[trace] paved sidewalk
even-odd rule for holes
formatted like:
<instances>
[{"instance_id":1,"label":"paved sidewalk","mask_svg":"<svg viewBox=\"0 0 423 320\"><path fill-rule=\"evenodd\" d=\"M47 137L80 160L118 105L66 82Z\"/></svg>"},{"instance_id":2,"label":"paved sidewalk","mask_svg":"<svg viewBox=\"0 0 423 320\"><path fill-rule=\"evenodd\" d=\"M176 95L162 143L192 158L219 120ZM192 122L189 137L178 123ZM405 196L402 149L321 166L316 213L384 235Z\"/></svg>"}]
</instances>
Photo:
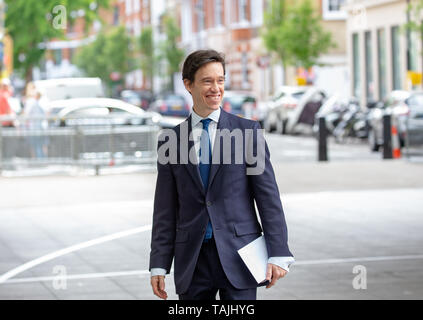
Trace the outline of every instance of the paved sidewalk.
<instances>
[{"instance_id":1,"label":"paved sidewalk","mask_svg":"<svg viewBox=\"0 0 423 320\"><path fill-rule=\"evenodd\" d=\"M412 163L401 160L387 161L349 161L322 163L312 162L290 163L273 163L288 223L290 247L298 263L291 268L291 272L272 289L259 289L259 299L423 299L423 217L422 213L423 201L423 164ZM117 174L97 176L64 176L0 178L0 250L2 257L0 261L0 277L9 271L28 262L73 246L77 246L74 251L56 257L24 270L0 285L0 299L154 299L149 286L148 260L152 206L156 173L152 172ZM364 265L366 272L366 289L353 289L354 266ZM58 287L57 276L61 266L65 268L67 275L75 277L68 280L65 289ZM173 276L169 274L166 284L170 299L175 299ZM98 240L97 244L87 245L90 240Z\"/></svg>"}]
</instances>

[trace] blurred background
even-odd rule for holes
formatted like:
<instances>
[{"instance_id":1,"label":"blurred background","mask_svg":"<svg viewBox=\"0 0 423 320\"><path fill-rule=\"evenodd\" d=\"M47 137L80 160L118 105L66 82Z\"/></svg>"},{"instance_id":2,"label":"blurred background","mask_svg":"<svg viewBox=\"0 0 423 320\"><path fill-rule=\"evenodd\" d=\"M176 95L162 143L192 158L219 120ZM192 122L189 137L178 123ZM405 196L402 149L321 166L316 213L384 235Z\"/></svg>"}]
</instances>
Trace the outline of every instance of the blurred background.
<instances>
[{"instance_id":1,"label":"blurred background","mask_svg":"<svg viewBox=\"0 0 423 320\"><path fill-rule=\"evenodd\" d=\"M423 298L422 176L423 148L423 1L416 0L44 0L0 0L0 299L153 299L149 286L148 257L154 191L157 136L162 129L172 127L183 121L192 111L192 99L183 86L181 69L184 58L193 50L211 48L223 53L227 62L223 109L239 116L258 121L265 130L290 232L291 249L298 262L290 275L270 291L259 291L259 297L269 299L360 299ZM170 279L168 293L174 289Z\"/></svg>"}]
</instances>

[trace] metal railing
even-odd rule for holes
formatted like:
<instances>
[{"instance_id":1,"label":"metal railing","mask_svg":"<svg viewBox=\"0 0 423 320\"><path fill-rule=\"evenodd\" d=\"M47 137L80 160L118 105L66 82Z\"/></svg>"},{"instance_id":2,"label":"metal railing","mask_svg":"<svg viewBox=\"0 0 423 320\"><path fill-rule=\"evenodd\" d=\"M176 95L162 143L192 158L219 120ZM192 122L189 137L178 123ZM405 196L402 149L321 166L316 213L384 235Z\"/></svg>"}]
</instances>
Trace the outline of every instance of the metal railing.
<instances>
[{"instance_id":1,"label":"metal railing","mask_svg":"<svg viewBox=\"0 0 423 320\"><path fill-rule=\"evenodd\" d=\"M18 167L58 164L94 167L131 164L155 164L157 157L156 146L160 127L149 121L152 117L129 116L119 115L111 117L74 117L70 118L44 117L16 117L4 116L0 117L0 172L5 169L12 170Z\"/></svg>"}]
</instances>

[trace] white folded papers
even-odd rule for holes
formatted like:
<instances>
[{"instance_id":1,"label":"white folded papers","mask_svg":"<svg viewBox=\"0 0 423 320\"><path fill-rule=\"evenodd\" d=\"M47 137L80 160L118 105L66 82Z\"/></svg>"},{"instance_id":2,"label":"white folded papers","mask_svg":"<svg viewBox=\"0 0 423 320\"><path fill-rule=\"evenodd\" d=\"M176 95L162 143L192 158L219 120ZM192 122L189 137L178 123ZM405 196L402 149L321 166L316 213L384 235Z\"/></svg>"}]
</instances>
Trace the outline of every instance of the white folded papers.
<instances>
[{"instance_id":1,"label":"white folded papers","mask_svg":"<svg viewBox=\"0 0 423 320\"><path fill-rule=\"evenodd\" d=\"M257 282L258 283L265 281L266 277L267 266L268 258L268 254L264 236L260 236L260 237L238 250L238 252L251 273Z\"/></svg>"}]
</instances>

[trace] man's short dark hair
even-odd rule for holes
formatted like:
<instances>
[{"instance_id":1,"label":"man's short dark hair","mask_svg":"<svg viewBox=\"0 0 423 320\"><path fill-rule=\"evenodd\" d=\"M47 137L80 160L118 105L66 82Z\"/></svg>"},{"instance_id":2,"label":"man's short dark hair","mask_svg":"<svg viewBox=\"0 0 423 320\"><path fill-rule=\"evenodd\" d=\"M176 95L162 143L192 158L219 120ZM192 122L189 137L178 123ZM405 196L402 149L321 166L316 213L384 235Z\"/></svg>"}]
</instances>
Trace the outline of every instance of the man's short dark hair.
<instances>
[{"instance_id":1,"label":"man's short dark hair","mask_svg":"<svg viewBox=\"0 0 423 320\"><path fill-rule=\"evenodd\" d=\"M195 79L195 72L203 66L211 62L219 62L223 65L224 75L226 74L225 67L225 59L224 55L214 50L197 50L199 51L192 52L186 59L183 65L182 76L182 80L188 79L192 83Z\"/></svg>"}]
</instances>

